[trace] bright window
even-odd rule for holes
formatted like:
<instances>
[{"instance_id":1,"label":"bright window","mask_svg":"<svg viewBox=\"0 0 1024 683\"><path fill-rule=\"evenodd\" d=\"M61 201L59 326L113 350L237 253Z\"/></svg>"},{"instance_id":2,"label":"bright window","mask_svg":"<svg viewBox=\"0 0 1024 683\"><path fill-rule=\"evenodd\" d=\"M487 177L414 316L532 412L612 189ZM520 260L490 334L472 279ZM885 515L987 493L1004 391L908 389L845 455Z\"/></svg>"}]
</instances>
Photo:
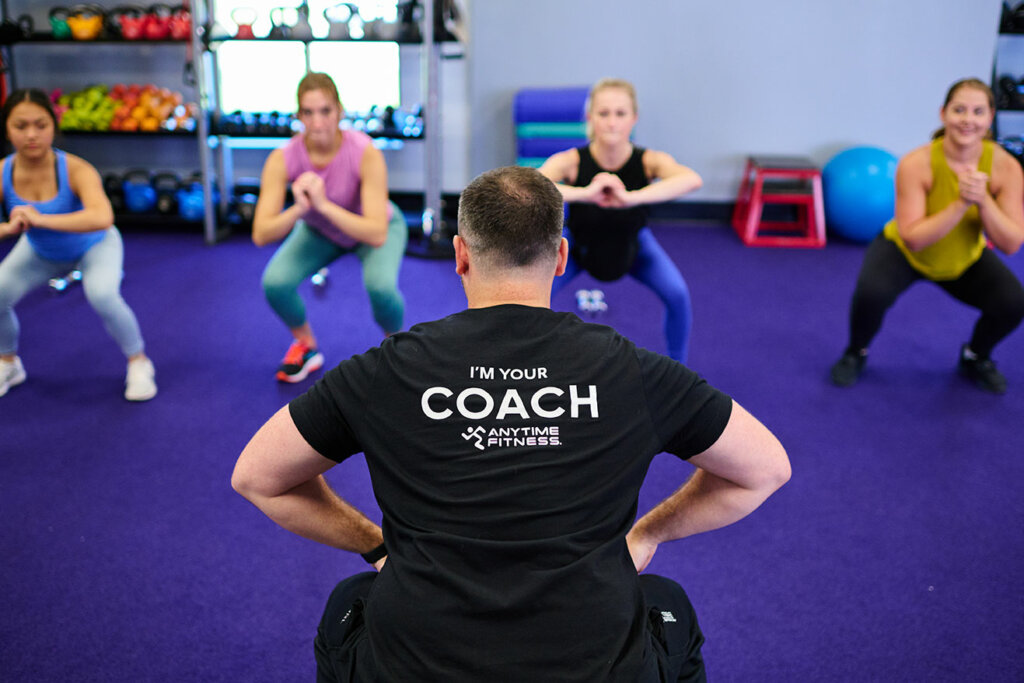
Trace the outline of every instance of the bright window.
<instances>
[{"instance_id":1,"label":"bright window","mask_svg":"<svg viewBox=\"0 0 1024 683\"><path fill-rule=\"evenodd\" d=\"M296 87L306 71L306 45L300 42L226 41L217 47L221 111L294 112L296 108ZM310 70L326 72L335 80L345 109L351 113L368 112L373 105L398 107L401 103L399 46L396 42L347 41L313 42L308 45ZM253 30L256 36L265 36L270 29L269 10L282 5L281 0L218 0L214 16L217 24L230 35L235 33L238 21L251 21L254 15ZM367 21L377 18L394 21L396 14L395 0L356 0L350 4L358 6L361 17ZM337 0L310 0L310 24L316 37L327 35L328 24L323 12L339 5ZM284 16L285 23L295 23L295 11L290 9Z\"/></svg>"}]
</instances>

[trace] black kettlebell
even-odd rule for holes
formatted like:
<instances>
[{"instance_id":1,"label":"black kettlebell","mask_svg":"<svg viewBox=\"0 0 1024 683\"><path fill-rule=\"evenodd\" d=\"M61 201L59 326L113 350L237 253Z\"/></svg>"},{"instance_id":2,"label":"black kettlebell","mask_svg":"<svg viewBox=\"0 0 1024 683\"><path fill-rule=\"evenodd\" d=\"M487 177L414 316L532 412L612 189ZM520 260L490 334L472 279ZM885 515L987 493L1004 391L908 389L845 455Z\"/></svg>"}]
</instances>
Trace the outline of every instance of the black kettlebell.
<instances>
[{"instance_id":1,"label":"black kettlebell","mask_svg":"<svg viewBox=\"0 0 1024 683\"><path fill-rule=\"evenodd\" d=\"M271 111L268 116L268 123L270 130L269 136L290 136L290 130L286 131L287 126L283 122L284 118L279 111Z\"/></svg>"},{"instance_id":2,"label":"black kettlebell","mask_svg":"<svg viewBox=\"0 0 1024 683\"><path fill-rule=\"evenodd\" d=\"M266 112L256 115L256 131L257 135L265 137L273 136L276 132L276 120L272 120L271 114Z\"/></svg>"},{"instance_id":3,"label":"black kettlebell","mask_svg":"<svg viewBox=\"0 0 1024 683\"><path fill-rule=\"evenodd\" d=\"M258 124L257 115L250 112L242 112L240 115L241 129L241 133L254 136L257 134Z\"/></svg>"},{"instance_id":4,"label":"black kettlebell","mask_svg":"<svg viewBox=\"0 0 1024 683\"><path fill-rule=\"evenodd\" d=\"M1010 19L1011 32L1024 32L1024 3L1019 3L1013 10Z\"/></svg>"},{"instance_id":5,"label":"black kettlebell","mask_svg":"<svg viewBox=\"0 0 1024 683\"><path fill-rule=\"evenodd\" d=\"M218 120L215 132L220 134L233 135L243 132L241 125L241 110L226 114L221 114Z\"/></svg>"},{"instance_id":6,"label":"black kettlebell","mask_svg":"<svg viewBox=\"0 0 1024 683\"><path fill-rule=\"evenodd\" d=\"M8 19L0 23L0 44L11 44L29 37L34 29L34 24L30 15L22 15L14 21Z\"/></svg>"},{"instance_id":7,"label":"black kettlebell","mask_svg":"<svg viewBox=\"0 0 1024 683\"><path fill-rule=\"evenodd\" d=\"M156 191L156 210L162 214L170 214L177 211L178 205L177 192L182 187L182 182L179 176L172 172L161 172L154 175L151 183Z\"/></svg>"},{"instance_id":8,"label":"black kettlebell","mask_svg":"<svg viewBox=\"0 0 1024 683\"><path fill-rule=\"evenodd\" d=\"M108 198L115 213L121 212L125 209L123 180L120 175L113 173L109 173L103 176L103 187Z\"/></svg>"},{"instance_id":9,"label":"black kettlebell","mask_svg":"<svg viewBox=\"0 0 1024 683\"><path fill-rule=\"evenodd\" d=\"M240 178L236 183L234 187L234 198L235 210L238 215L240 220L245 223L252 223L259 192L259 178Z\"/></svg>"},{"instance_id":10,"label":"black kettlebell","mask_svg":"<svg viewBox=\"0 0 1024 683\"><path fill-rule=\"evenodd\" d=\"M290 36L292 27L285 22L284 13L290 8L280 7L270 9L269 17L271 24L271 28L266 38L269 40L287 40Z\"/></svg>"}]
</instances>

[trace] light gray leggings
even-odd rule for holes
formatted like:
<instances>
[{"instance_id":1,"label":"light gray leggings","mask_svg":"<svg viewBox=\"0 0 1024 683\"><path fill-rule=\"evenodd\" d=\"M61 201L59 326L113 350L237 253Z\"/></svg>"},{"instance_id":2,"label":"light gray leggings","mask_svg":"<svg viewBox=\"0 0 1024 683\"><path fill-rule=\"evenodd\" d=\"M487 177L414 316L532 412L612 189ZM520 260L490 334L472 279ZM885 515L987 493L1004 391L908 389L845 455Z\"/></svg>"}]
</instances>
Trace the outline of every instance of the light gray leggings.
<instances>
[{"instance_id":1,"label":"light gray leggings","mask_svg":"<svg viewBox=\"0 0 1024 683\"><path fill-rule=\"evenodd\" d=\"M74 269L81 270L83 289L88 302L101 318L108 333L113 337L127 358L143 351L144 345L135 315L121 296L120 287L123 275L123 244L119 231L113 226L107 230L103 239L94 245L76 262L58 262L40 258L23 234L0 265L0 354L14 354L18 350L19 324L12 307L31 290L48 282L50 278L62 276Z\"/></svg>"}]
</instances>

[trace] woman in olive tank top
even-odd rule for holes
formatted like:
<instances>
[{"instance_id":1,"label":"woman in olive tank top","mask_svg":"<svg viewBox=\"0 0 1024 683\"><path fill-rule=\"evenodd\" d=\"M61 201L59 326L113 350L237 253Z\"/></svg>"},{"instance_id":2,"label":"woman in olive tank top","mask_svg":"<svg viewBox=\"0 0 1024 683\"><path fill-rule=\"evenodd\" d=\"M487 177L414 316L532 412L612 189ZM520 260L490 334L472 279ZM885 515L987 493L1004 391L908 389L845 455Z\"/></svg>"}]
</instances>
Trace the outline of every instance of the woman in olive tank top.
<instances>
[{"instance_id":1,"label":"woman in olive tank top","mask_svg":"<svg viewBox=\"0 0 1024 683\"><path fill-rule=\"evenodd\" d=\"M940 114L943 125L932 142L915 149L901 159L897 168L895 216L867 249L853 297L850 315L850 340L844 353L831 369L832 382L841 387L855 384L865 366L869 344L880 328L885 312L910 285L922 279L933 282L957 299L982 311L969 340L960 350L958 370L981 389L1000 394L1006 391L1006 380L989 356L996 344L1012 332L1024 317L1024 286L992 250L992 246L1007 254L1014 254L1024 241L1024 174L1018 161L989 138L994 114L994 97L989 87L977 79L963 79L950 87Z\"/></svg>"}]
</instances>

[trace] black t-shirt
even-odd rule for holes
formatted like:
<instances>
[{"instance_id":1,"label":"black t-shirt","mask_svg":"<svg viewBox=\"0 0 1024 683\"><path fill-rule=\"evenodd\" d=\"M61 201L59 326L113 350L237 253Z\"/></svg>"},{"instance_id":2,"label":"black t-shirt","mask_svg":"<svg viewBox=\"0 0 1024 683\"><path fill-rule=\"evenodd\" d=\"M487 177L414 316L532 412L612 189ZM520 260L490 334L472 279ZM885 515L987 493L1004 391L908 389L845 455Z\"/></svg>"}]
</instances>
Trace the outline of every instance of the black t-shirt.
<instances>
[{"instance_id":1,"label":"black t-shirt","mask_svg":"<svg viewBox=\"0 0 1024 683\"><path fill-rule=\"evenodd\" d=\"M665 450L687 458L716 442L731 414L731 400L680 363L637 347L608 327L584 323L576 315L515 304L465 311L393 336L368 352L341 363L289 406L292 418L307 442L322 455L339 461L363 451L380 508L389 557L370 594L365 611L368 642L382 680L481 681L634 681L650 660L637 575L624 539L636 515L638 491L653 455Z\"/></svg>"},{"instance_id":2,"label":"black t-shirt","mask_svg":"<svg viewBox=\"0 0 1024 683\"><path fill-rule=\"evenodd\" d=\"M616 281L630 271L638 250L637 233L647 224L648 212L645 205L621 209L603 208L591 203L579 202L569 204L567 223L572 239L572 254L577 263L599 281ZM598 173L609 172L619 176L627 190L632 191L640 189L650 184L642 165L645 148L635 146L630 157L621 168L614 170L604 169L599 166L591 154L587 145L577 149L580 161L574 186L586 187Z\"/></svg>"}]
</instances>

